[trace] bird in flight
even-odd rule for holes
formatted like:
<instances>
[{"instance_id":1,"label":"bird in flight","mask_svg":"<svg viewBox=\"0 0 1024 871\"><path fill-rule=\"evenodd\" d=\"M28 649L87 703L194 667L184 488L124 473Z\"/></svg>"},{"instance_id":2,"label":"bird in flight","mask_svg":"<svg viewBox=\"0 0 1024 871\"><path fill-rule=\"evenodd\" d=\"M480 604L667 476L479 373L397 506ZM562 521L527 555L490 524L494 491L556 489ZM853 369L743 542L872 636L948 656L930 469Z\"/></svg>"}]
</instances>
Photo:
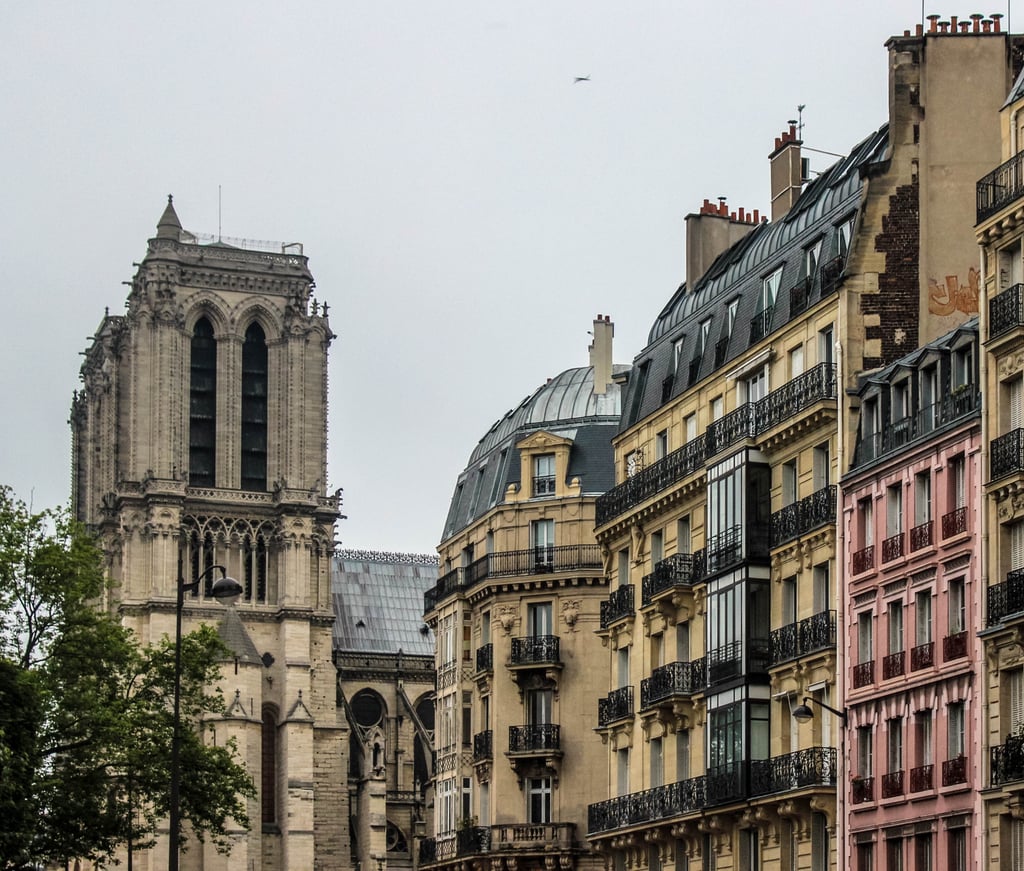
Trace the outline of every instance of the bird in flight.
<instances>
[{"instance_id":1,"label":"bird in flight","mask_svg":"<svg viewBox=\"0 0 1024 871\"><path fill-rule=\"evenodd\" d=\"M581 82L589 82L591 79L590 74L583 76L575 76L573 83L575 84Z\"/></svg>"}]
</instances>

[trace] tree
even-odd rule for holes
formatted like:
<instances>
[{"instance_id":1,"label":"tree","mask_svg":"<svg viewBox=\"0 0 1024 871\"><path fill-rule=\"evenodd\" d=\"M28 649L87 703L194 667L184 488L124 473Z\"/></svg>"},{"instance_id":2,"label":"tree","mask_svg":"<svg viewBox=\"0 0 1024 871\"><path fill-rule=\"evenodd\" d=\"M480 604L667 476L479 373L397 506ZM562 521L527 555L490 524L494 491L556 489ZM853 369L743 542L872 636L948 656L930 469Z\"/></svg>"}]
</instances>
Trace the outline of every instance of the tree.
<instances>
[{"instance_id":1,"label":"tree","mask_svg":"<svg viewBox=\"0 0 1024 871\"><path fill-rule=\"evenodd\" d=\"M127 628L99 606L105 599L102 554L92 538L62 510L33 513L6 488L0 486L0 820L0 870L13 869L37 861L61 862L76 857L102 861L127 842L141 847L152 843L157 822L168 814L174 661L174 640L165 639L151 647L142 647ZM255 795L253 783L237 760L235 744L211 746L204 743L199 724L225 710L223 698L212 687L228 654L213 628L205 626L182 638L182 770L187 772L181 791L183 829L226 849L229 823L249 827L244 798Z\"/></svg>"}]
</instances>

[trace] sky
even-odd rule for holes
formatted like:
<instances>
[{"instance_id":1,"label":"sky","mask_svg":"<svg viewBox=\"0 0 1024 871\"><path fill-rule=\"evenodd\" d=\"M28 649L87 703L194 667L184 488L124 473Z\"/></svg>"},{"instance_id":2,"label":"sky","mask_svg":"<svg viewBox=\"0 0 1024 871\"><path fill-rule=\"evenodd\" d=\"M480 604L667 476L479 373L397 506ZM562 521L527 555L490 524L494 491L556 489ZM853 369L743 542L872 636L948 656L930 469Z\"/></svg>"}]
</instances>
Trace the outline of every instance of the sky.
<instances>
[{"instance_id":1,"label":"sky","mask_svg":"<svg viewBox=\"0 0 1024 871\"><path fill-rule=\"evenodd\" d=\"M135 262L141 259L170 193L186 229L229 237L302 242L334 332L329 374L329 490L344 488L342 547L422 553L436 549L457 475L489 426L553 375L587 363L592 319L601 312L615 321L614 361L628 363L643 349L652 322L684 278L684 217L723 195L731 208L770 210L768 153L801 104L805 154L819 171L871 132L887 120L887 40L922 21L920 0L719 0L715 3L584 0L393 0L389 2L102 2L3 3L0 19L0 241L7 329L0 350L0 393L7 418L0 437L0 480L37 509L67 504L70 491L70 404L84 351L105 311L122 312ZM966 16L976 8L927 7L924 12Z\"/></svg>"}]
</instances>

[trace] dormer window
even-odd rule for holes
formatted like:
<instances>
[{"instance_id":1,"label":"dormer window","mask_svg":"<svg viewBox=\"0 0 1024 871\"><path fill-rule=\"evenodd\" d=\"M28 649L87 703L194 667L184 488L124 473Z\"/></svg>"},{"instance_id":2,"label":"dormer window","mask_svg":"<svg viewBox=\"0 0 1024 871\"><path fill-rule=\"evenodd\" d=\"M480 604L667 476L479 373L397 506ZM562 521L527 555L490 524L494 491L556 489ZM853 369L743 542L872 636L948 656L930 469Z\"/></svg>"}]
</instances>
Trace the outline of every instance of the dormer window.
<instances>
[{"instance_id":1,"label":"dormer window","mask_svg":"<svg viewBox=\"0 0 1024 871\"><path fill-rule=\"evenodd\" d=\"M782 272L782 267L780 267L763 279L758 311L763 312L768 311L774 307L775 301L781 280Z\"/></svg>"},{"instance_id":2,"label":"dormer window","mask_svg":"<svg viewBox=\"0 0 1024 871\"><path fill-rule=\"evenodd\" d=\"M952 356L952 389L955 391L970 384L973 380L972 375L973 370L972 351L971 346L959 348L954 350Z\"/></svg>"},{"instance_id":3,"label":"dormer window","mask_svg":"<svg viewBox=\"0 0 1024 871\"><path fill-rule=\"evenodd\" d=\"M853 224L854 218L850 218L836 226L838 256L842 258L846 257L849 251L852 235Z\"/></svg>"},{"instance_id":4,"label":"dormer window","mask_svg":"<svg viewBox=\"0 0 1024 871\"><path fill-rule=\"evenodd\" d=\"M541 454L534 457L533 470L533 496L555 496L555 454Z\"/></svg>"},{"instance_id":5,"label":"dormer window","mask_svg":"<svg viewBox=\"0 0 1024 871\"><path fill-rule=\"evenodd\" d=\"M906 380L893 383L892 392L891 419L893 423L897 423L909 417L910 413L910 397L909 382Z\"/></svg>"},{"instance_id":6,"label":"dormer window","mask_svg":"<svg viewBox=\"0 0 1024 871\"><path fill-rule=\"evenodd\" d=\"M804 272L809 284L813 284L819 268L822 243L820 238L805 249L804 250Z\"/></svg>"}]
</instances>

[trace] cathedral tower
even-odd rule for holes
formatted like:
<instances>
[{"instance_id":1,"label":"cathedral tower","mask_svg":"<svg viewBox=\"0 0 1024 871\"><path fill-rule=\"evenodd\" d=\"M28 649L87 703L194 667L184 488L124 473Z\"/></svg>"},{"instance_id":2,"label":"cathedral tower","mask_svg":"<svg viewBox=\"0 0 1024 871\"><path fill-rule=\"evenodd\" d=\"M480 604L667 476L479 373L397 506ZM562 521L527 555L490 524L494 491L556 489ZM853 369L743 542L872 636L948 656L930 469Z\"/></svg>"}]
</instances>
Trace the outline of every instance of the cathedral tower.
<instances>
[{"instance_id":1,"label":"cathedral tower","mask_svg":"<svg viewBox=\"0 0 1024 871\"><path fill-rule=\"evenodd\" d=\"M217 624L234 657L223 669L222 688L229 707L210 731L210 741L234 737L260 795L249 807L251 824L226 860L195 844L182 856L182 868L338 868L348 857L347 795L345 789L347 729L337 718L331 632L330 565L340 495L326 493L327 354L332 338L326 307L311 297L315 286L300 244L272 246L204 239L183 230L170 198L132 282L124 315L106 315L84 356L81 387L72 403L74 514L100 535L112 584L109 603L145 644L173 634L177 579L192 580L217 563L244 586L243 600L226 612L202 589L185 597L184 632L204 622ZM167 845L163 836L144 867L162 868Z\"/></svg>"}]
</instances>

